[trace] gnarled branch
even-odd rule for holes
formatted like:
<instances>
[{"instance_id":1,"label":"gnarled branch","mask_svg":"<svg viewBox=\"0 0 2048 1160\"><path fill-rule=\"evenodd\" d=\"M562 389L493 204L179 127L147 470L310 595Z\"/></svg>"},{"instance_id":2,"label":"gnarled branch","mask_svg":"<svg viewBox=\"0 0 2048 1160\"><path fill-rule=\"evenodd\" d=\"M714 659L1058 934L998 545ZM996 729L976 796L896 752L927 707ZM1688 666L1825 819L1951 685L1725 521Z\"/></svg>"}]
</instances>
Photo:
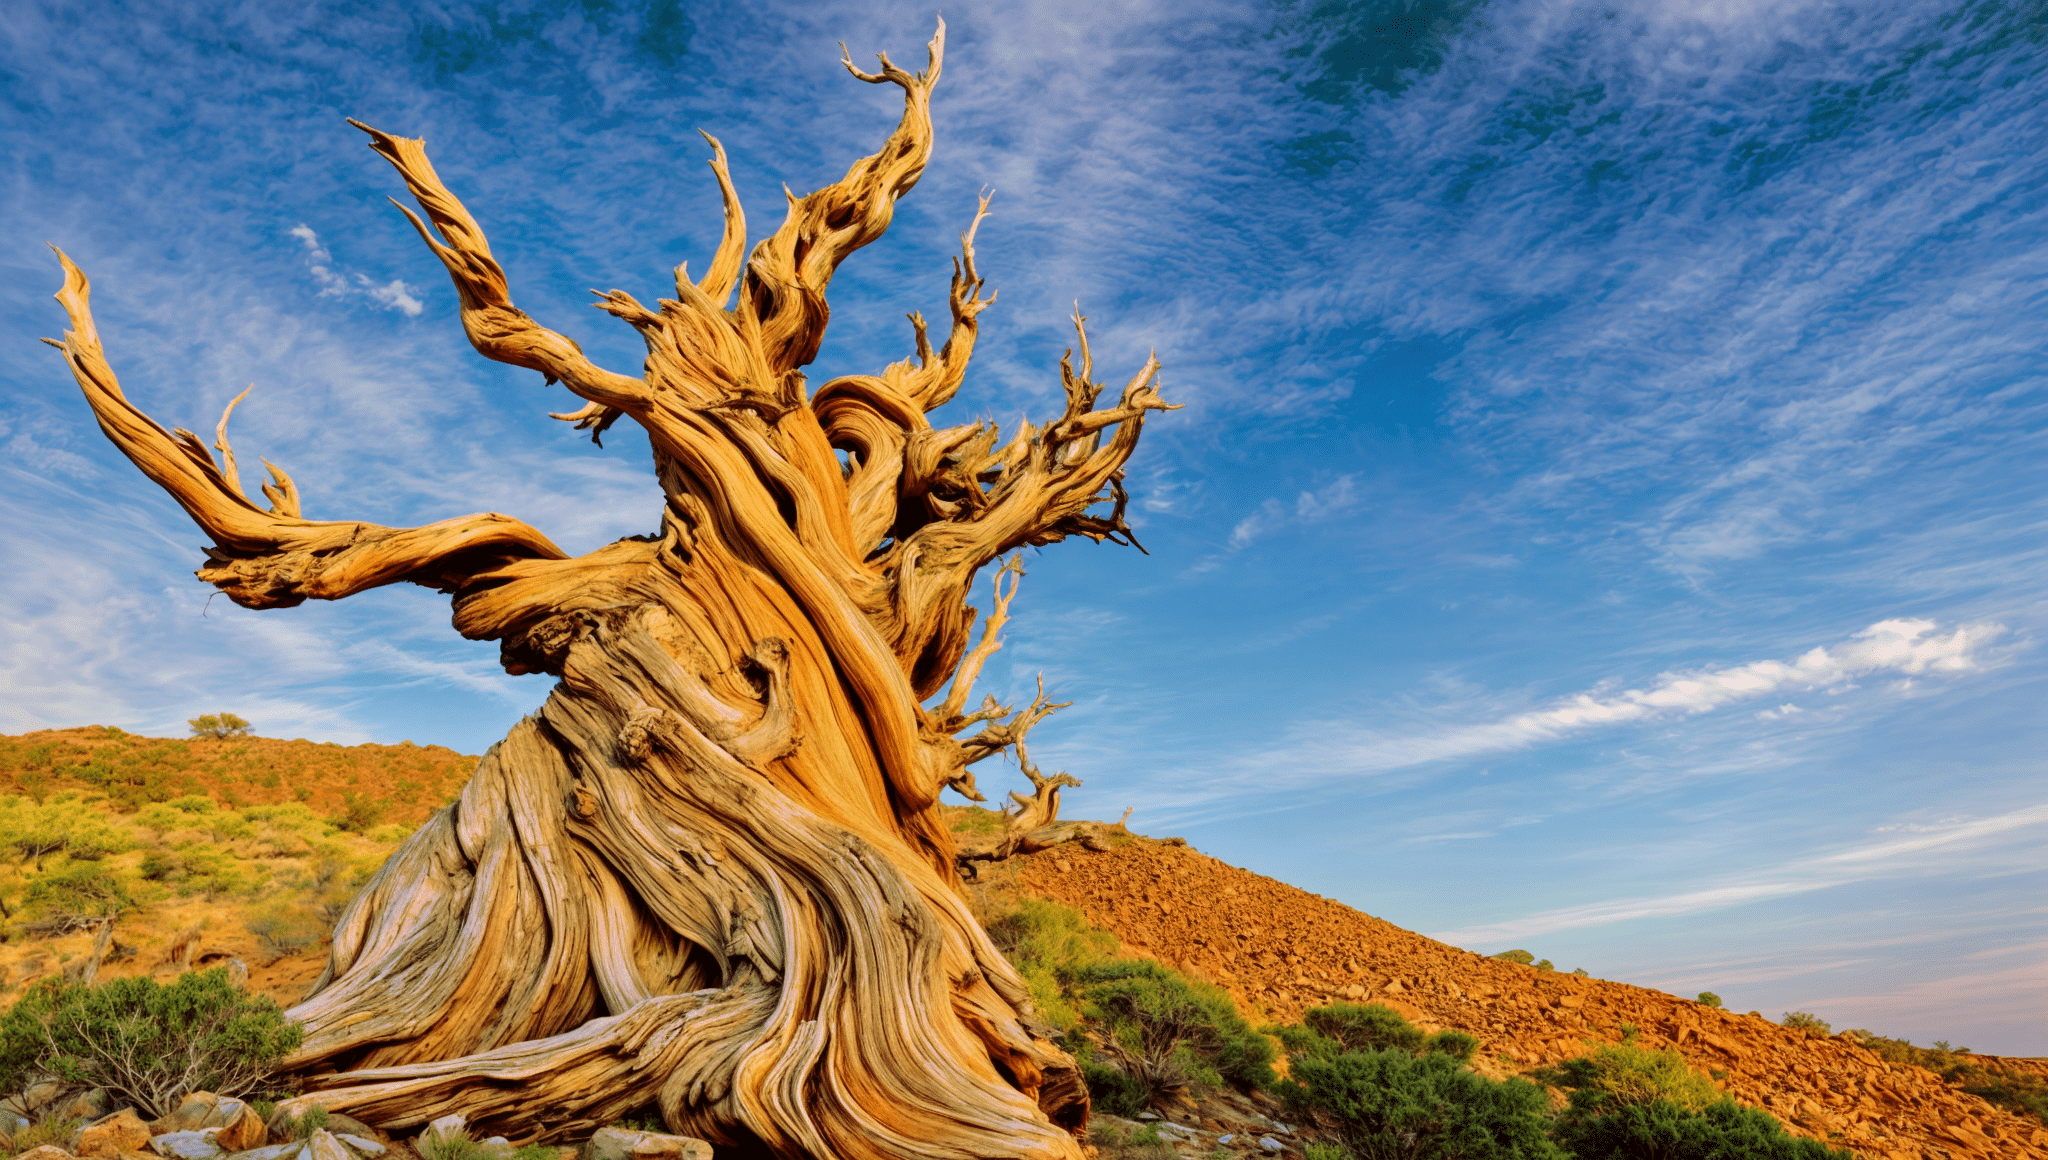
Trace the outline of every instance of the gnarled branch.
<instances>
[{"instance_id":1,"label":"gnarled branch","mask_svg":"<svg viewBox=\"0 0 2048 1160\"><path fill-rule=\"evenodd\" d=\"M277 484L263 487L274 503L270 512L257 508L191 432L167 432L127 399L105 356L90 312L90 281L68 257L58 250L66 281L57 297L67 311L71 325L59 347L107 436L140 470L172 496L216 543L198 575L247 608L291 607L307 599L337 599L371 588L405 580L447 590L499 562L517 559L561 560L567 555L531 526L494 512L471 515L420 528L395 529L359 522L309 521L299 517L296 487L280 469L270 468ZM217 443L227 451L225 412L217 431Z\"/></svg>"}]
</instances>

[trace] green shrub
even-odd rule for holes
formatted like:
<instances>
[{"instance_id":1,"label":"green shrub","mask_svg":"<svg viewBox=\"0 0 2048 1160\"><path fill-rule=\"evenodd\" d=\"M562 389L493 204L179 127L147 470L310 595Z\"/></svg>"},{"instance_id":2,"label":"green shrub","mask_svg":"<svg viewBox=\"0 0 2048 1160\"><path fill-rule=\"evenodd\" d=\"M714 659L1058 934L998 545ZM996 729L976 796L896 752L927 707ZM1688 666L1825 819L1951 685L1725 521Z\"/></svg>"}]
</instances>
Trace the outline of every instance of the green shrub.
<instances>
[{"instance_id":1,"label":"green shrub","mask_svg":"<svg viewBox=\"0 0 2048 1160\"><path fill-rule=\"evenodd\" d=\"M1537 1074L1544 1082L1585 1094L1583 1102L1590 1106L1640 1105L1662 1100L1694 1113L1721 1100L1721 1093L1673 1048L1653 1050L1626 1044L1605 1046L1588 1056L1570 1060Z\"/></svg>"},{"instance_id":2,"label":"green shrub","mask_svg":"<svg viewBox=\"0 0 2048 1160\"><path fill-rule=\"evenodd\" d=\"M1070 1031L1082 1021L1080 1003L1068 991L1078 971L1114 956L1119 944L1113 934L1090 926L1080 912L1050 901L1024 898L1012 909L986 919L985 928L994 944L1022 974L1037 1013L1060 1032Z\"/></svg>"},{"instance_id":3,"label":"green shrub","mask_svg":"<svg viewBox=\"0 0 2048 1160\"><path fill-rule=\"evenodd\" d=\"M1785 1012L1780 1021L1781 1025L1791 1030L1802 1031L1811 1036L1825 1036L1831 1034L1831 1025L1814 1014L1801 1011Z\"/></svg>"},{"instance_id":4,"label":"green shrub","mask_svg":"<svg viewBox=\"0 0 2048 1160\"><path fill-rule=\"evenodd\" d=\"M266 906L245 920L245 926L268 953L280 957L290 955L318 944L328 928L305 907L280 902Z\"/></svg>"},{"instance_id":5,"label":"green shrub","mask_svg":"<svg viewBox=\"0 0 2048 1160\"><path fill-rule=\"evenodd\" d=\"M1451 1029L1444 1029L1431 1036L1424 1045L1425 1051L1448 1056L1461 1062L1469 1062L1478 1045L1478 1039L1466 1033Z\"/></svg>"},{"instance_id":6,"label":"green shrub","mask_svg":"<svg viewBox=\"0 0 2048 1160\"><path fill-rule=\"evenodd\" d=\"M266 1088L280 1060L303 1041L303 1028L286 1020L274 1001L235 990L223 968L185 973L168 986L140 976L93 985L48 981L35 987L0 1019L0 1091L18 1090L29 1075L45 1071L80 1087L103 1087L151 1119L170 1114L189 1091L204 1090L237 1098Z\"/></svg>"},{"instance_id":7,"label":"green shrub","mask_svg":"<svg viewBox=\"0 0 2048 1160\"><path fill-rule=\"evenodd\" d=\"M1562 1160L1562 1155L1546 1136L1548 1099L1541 1087L1519 1078L1497 1083L1478 1075L1448 1054L1382 1050L1292 1059L1290 1078L1279 1085L1279 1091L1293 1108L1334 1118L1349 1151L1360 1160L1460 1160L1471 1156L1503 1160Z\"/></svg>"},{"instance_id":8,"label":"green shrub","mask_svg":"<svg viewBox=\"0 0 2048 1160\"><path fill-rule=\"evenodd\" d=\"M1534 956L1531 952L1521 949L1515 949L1492 955L1493 958L1525 965L1532 965L1536 961Z\"/></svg>"},{"instance_id":9,"label":"green shrub","mask_svg":"<svg viewBox=\"0 0 2048 1160\"><path fill-rule=\"evenodd\" d=\"M1572 1106L1561 1116L1553 1137L1580 1160L1738 1160L1854 1160L1851 1153L1828 1148L1820 1142L1789 1135L1775 1118L1760 1110L1742 1107L1727 1097L1698 1111L1689 1111L1665 1100L1615 1107L1596 1114L1581 1111L1575 1092Z\"/></svg>"},{"instance_id":10,"label":"green shrub","mask_svg":"<svg viewBox=\"0 0 2048 1160\"><path fill-rule=\"evenodd\" d=\"M29 1126L8 1140L10 1148L17 1155L43 1145L49 1145L68 1150L72 1143L71 1138L83 1123L80 1118L63 1116L50 1112L44 1112Z\"/></svg>"},{"instance_id":11,"label":"green shrub","mask_svg":"<svg viewBox=\"0 0 2048 1160\"><path fill-rule=\"evenodd\" d=\"M27 926L33 934L57 935L93 927L133 907L134 903L121 879L114 872L87 862L33 881L24 895L24 907L34 919Z\"/></svg>"},{"instance_id":12,"label":"green shrub","mask_svg":"<svg viewBox=\"0 0 2048 1160\"><path fill-rule=\"evenodd\" d=\"M1540 972L1550 972L1555 970L1554 964L1549 959L1542 959L1533 964L1534 968Z\"/></svg>"},{"instance_id":13,"label":"green shrub","mask_svg":"<svg viewBox=\"0 0 2048 1160\"><path fill-rule=\"evenodd\" d=\"M1711 1008L1720 1009L1723 1005L1723 1000L1716 993L1703 991L1697 997L1698 1002Z\"/></svg>"},{"instance_id":14,"label":"green shrub","mask_svg":"<svg viewBox=\"0 0 2048 1160\"><path fill-rule=\"evenodd\" d=\"M1339 1146L1320 1142L1305 1143L1303 1150L1303 1160L1352 1160L1349 1153Z\"/></svg>"},{"instance_id":15,"label":"green shrub","mask_svg":"<svg viewBox=\"0 0 2048 1160\"><path fill-rule=\"evenodd\" d=\"M1741 1107L1719 1092L1708 1078L1693 1070L1675 1049L1652 1050L1625 1045L1604 1047L1592 1054L1541 1072L1538 1078L1569 1090L1569 1105L1554 1129L1554 1139L1580 1160L1734 1160L1827 1160L1848 1155L1785 1133L1780 1123L1766 1113Z\"/></svg>"},{"instance_id":16,"label":"green shrub","mask_svg":"<svg viewBox=\"0 0 2048 1160\"><path fill-rule=\"evenodd\" d=\"M346 832L365 834L380 822L387 808L387 803L370 797L356 790L345 790L343 794L343 810L330 821L335 827Z\"/></svg>"},{"instance_id":17,"label":"green shrub","mask_svg":"<svg viewBox=\"0 0 2048 1160\"><path fill-rule=\"evenodd\" d=\"M315 1105L297 1117L287 1116L280 1122L277 1133L291 1140L307 1140L316 1132L327 1127L329 1113L326 1108Z\"/></svg>"},{"instance_id":18,"label":"green shrub","mask_svg":"<svg viewBox=\"0 0 2048 1160\"><path fill-rule=\"evenodd\" d=\"M253 729L251 723L231 713L220 713L199 716L187 721L193 737L219 739L252 735Z\"/></svg>"},{"instance_id":19,"label":"green shrub","mask_svg":"<svg viewBox=\"0 0 2048 1160\"><path fill-rule=\"evenodd\" d=\"M1073 972L1074 987L1088 1017L1101 1025L1106 1061L1147 1089L1148 1101L1166 1093L1228 1081L1244 1089L1271 1085L1273 1046L1241 1017L1229 995L1211 984L1199 983L1156 963L1143 960L1106 960Z\"/></svg>"},{"instance_id":20,"label":"green shrub","mask_svg":"<svg viewBox=\"0 0 2048 1160\"><path fill-rule=\"evenodd\" d=\"M1412 1052L1420 1050L1426 1041L1426 1034L1393 1009L1380 1004L1364 1005L1342 1003L1311 1009L1304 1014L1304 1022L1309 1029L1337 1044L1341 1051L1402 1050Z\"/></svg>"}]
</instances>

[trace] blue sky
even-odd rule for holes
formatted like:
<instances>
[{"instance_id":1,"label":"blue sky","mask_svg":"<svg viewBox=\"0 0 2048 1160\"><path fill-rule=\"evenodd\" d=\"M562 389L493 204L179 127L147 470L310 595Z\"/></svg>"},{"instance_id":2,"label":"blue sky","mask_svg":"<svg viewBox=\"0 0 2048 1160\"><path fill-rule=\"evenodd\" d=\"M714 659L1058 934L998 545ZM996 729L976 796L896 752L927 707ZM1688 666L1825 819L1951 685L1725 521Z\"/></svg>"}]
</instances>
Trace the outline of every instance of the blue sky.
<instances>
[{"instance_id":1,"label":"blue sky","mask_svg":"<svg viewBox=\"0 0 2048 1160\"><path fill-rule=\"evenodd\" d=\"M1132 822L1418 930L1488 953L1515 946L1604 977L1984 1050L2048 1055L2048 692L2043 322L2048 320L2048 15L2038 3L1136 3L952 3L934 162L887 237L843 268L815 381L903 357L909 308L943 318L948 255L983 185L996 194L978 249L998 301L952 421L1052 413L1067 312L1080 300L1106 377L1117 382L1156 347L1178 412L1150 423L1130 479L1149 555L1080 543L1035 553L989 685L1022 694L1039 672L1071 708L1037 730L1033 756L1085 779L1069 811ZM568 396L467 349L444 276L385 197L401 187L343 116L427 140L439 169L486 227L524 306L616 367L637 364L636 337L586 305L590 286L654 297L676 261L708 261L720 219L698 127L721 136L758 231L779 218L779 185L815 189L887 133L892 95L844 76L836 44L916 62L934 17L927 4L478 3L12 6L0 27L0 130L14 165L0 197L0 470L14 501L0 511L0 730L101 723L174 736L199 711L238 711L268 735L485 747L548 692L450 631L445 600L412 587L260 615L233 607L191 577L202 536L105 443L53 351L56 241L93 276L101 333L131 395L163 422L205 430L245 385L235 445L292 471L311 516L409 525L484 509L519 515L577 552L653 527L659 505L641 440L621 428L601 451L543 416Z\"/></svg>"}]
</instances>

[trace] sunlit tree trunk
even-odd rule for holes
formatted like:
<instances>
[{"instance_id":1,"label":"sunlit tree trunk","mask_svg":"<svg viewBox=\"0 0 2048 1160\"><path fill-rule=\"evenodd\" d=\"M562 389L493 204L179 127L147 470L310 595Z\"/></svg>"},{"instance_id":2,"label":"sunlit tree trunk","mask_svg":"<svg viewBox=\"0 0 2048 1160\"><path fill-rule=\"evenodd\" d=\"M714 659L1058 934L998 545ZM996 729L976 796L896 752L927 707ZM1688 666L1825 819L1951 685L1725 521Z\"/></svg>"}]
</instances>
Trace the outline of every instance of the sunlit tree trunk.
<instances>
[{"instance_id":1,"label":"sunlit tree trunk","mask_svg":"<svg viewBox=\"0 0 2048 1160\"><path fill-rule=\"evenodd\" d=\"M586 403L561 417L597 433L624 417L648 431L666 505L659 530L572 559L521 521L486 513L407 530L303 518L293 481L272 466L265 510L243 496L223 417L212 454L191 432L167 433L126 399L101 353L83 275L65 258L66 357L108 436L214 538L200 576L248 608L279 608L405 580L451 593L461 634L500 642L506 670L560 678L548 701L487 753L460 797L411 836L345 912L315 992L291 1012L308 1030L293 1064L306 1099L396 1129L456 1110L506 1135L569 1138L652 1102L673 1130L808 1157L1077 1157L1088 1104L1072 1061L1038 1031L1024 987L964 905L938 794L951 784L974 795L967 765L1016 745L1050 706L964 708L992 631L963 670L976 613L965 601L978 570L1010 550L1076 536L1128 542L1121 477L1148 411L1163 409L1151 360L1103 407L1086 352L1062 363L1064 411L1003 441L987 423L934 430L925 417L959 389L985 306L969 227L952 279L950 336L934 351L915 315L915 356L875 374L806 385L828 316L824 292L839 261L881 235L930 154L929 94L940 73L943 26L924 72L850 73L904 91L904 117L882 148L829 187L791 202L781 228L747 252L743 214L716 140L711 164L725 197L725 234L707 270L650 308L615 290L598 304L642 333L649 353L639 377L604 370L516 307L479 226L435 174L420 143L361 126L425 211L409 218L452 276L469 339L485 357L539 371Z\"/></svg>"}]
</instances>

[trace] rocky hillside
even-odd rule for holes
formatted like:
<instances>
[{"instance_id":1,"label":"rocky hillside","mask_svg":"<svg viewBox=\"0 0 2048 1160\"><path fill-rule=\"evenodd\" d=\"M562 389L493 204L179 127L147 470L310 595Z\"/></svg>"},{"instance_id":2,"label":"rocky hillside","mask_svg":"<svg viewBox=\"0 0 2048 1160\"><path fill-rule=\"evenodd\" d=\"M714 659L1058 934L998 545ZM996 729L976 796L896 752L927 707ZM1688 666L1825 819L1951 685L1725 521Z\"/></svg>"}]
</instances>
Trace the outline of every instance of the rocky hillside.
<instances>
[{"instance_id":1,"label":"rocky hillside","mask_svg":"<svg viewBox=\"0 0 2048 1160\"><path fill-rule=\"evenodd\" d=\"M1534 969L1465 952L1170 842L1120 837L1106 853L1069 845L990 867L982 890L1011 890L1064 903L1119 937L1127 949L1223 985L1255 1021L1293 1022L1308 1007L1340 999L1386 1003L1427 1028L1456 1028L1480 1037L1479 1068L1496 1075L1528 1071L1632 1034L1645 1046L1673 1045L1739 1100L1769 1110L1794 1130L1874 1158L2048 1157L2048 1134L2039 1121L2000 1110L1920 1068L1889 1062L1844 1037L1817 1038L1643 988ZM51 927L62 915L105 904L109 881L120 893L111 951L99 975L169 975L193 966L224 964L246 974L251 987L288 1004L300 998L324 961L323 925L419 818L456 792L476 760L436 747L335 746L266 739L169 741L91 727L0 739L0 898L7 936L0 940L0 1004L40 977L72 972L89 960L94 938L87 929ZM2006 1074L2048 1077L2048 1060L1974 1059ZM963 825L989 820L963 809Z\"/></svg>"},{"instance_id":2,"label":"rocky hillside","mask_svg":"<svg viewBox=\"0 0 2048 1160\"><path fill-rule=\"evenodd\" d=\"M1454 1028L1480 1037L1479 1066L1496 1074L1520 1072L1586 1053L1588 1043L1618 1042L1631 1032L1647 1047L1672 1045L1740 1102L1769 1110L1795 1131L1876 1160L2048 1157L2048 1128L1958 1090L1922 1068L1891 1064L1845 1037L1808 1037L1756 1015L1735 1014L1644 988L1517 965L1438 943L1322 897L1226 864L1181 845L1138 839L1098 854L1070 844L1002 866L990 884L1069 904L1124 941L1126 949L1219 983L1254 1017L1292 1023L1307 1007L1343 1000L1386 1003L1428 1029Z\"/></svg>"}]
</instances>

